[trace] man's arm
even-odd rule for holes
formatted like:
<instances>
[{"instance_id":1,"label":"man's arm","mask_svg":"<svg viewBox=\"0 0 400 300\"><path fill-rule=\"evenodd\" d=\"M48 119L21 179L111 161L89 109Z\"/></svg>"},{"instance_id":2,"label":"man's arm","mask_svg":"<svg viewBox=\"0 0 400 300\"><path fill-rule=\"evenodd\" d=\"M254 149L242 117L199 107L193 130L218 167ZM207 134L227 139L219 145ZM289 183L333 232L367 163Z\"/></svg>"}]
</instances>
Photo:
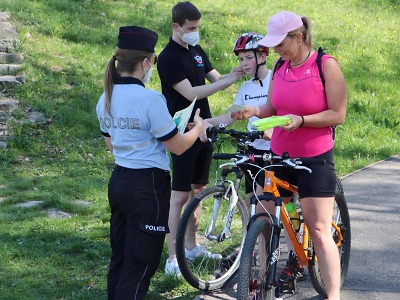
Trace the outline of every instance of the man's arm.
<instances>
[{"instance_id":1,"label":"man's arm","mask_svg":"<svg viewBox=\"0 0 400 300\"><path fill-rule=\"evenodd\" d=\"M225 75L221 76L221 75L217 70L213 69L205 75L206 79L211 83L215 82L226 77L228 75Z\"/></svg>"},{"instance_id":2,"label":"man's arm","mask_svg":"<svg viewBox=\"0 0 400 300\"><path fill-rule=\"evenodd\" d=\"M188 100L192 102L196 96L198 100L209 96L219 91L228 87L237 81L239 77L239 73L236 68L233 68L229 74L225 76L221 76L215 69L206 74L206 77L211 83L200 86L192 86L188 79L185 79L172 86L174 89Z\"/></svg>"}]
</instances>

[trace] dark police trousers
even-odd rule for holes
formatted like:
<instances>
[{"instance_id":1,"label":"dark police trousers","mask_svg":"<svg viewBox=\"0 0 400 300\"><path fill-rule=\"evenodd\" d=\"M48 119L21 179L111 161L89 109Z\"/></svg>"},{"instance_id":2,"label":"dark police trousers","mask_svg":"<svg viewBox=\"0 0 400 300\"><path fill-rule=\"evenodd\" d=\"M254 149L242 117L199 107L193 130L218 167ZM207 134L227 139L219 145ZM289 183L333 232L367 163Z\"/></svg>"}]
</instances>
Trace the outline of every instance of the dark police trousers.
<instances>
[{"instance_id":1,"label":"dark police trousers","mask_svg":"<svg viewBox=\"0 0 400 300\"><path fill-rule=\"evenodd\" d=\"M108 300L136 300L143 299L148 290L151 278L155 273L159 265L162 252L165 234L169 232L168 225L169 204L171 191L169 171L165 171L157 168L143 169L132 169L116 166L111 175L108 188L108 197L111 210L110 227L110 241L112 252L107 281Z\"/></svg>"}]
</instances>

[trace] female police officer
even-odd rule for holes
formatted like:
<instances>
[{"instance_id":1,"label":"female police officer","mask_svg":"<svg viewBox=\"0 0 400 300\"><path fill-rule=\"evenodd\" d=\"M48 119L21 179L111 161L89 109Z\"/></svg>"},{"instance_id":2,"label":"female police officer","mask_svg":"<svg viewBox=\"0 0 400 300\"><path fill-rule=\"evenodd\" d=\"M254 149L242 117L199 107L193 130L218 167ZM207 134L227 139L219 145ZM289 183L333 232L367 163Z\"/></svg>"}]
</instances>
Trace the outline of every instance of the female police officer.
<instances>
[{"instance_id":1,"label":"female police officer","mask_svg":"<svg viewBox=\"0 0 400 300\"><path fill-rule=\"evenodd\" d=\"M111 210L110 227L110 241L112 252L108 275L108 299L142 299L148 290L151 278L155 273L160 261L165 235L168 231L168 220L170 188L169 159L165 148L177 155L181 154L195 142L203 128L203 122L197 110L195 118L195 127L184 135L180 134L168 111L165 98L161 93L146 89L144 85L150 78L153 67L157 60L154 50L158 37L156 33L148 29L136 26L120 27L117 47L106 68L104 83L105 91L99 100L96 109L101 131L110 150L113 154L116 165L109 180L108 195Z\"/></svg>"}]
</instances>

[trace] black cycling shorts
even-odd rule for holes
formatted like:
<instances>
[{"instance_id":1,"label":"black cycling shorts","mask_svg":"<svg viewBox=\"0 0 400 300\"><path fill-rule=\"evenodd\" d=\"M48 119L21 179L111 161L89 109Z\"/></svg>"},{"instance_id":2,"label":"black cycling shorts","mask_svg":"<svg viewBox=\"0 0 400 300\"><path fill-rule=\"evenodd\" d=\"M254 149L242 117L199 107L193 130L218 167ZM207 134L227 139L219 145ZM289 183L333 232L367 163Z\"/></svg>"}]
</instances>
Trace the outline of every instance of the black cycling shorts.
<instances>
[{"instance_id":1,"label":"black cycling shorts","mask_svg":"<svg viewBox=\"0 0 400 300\"><path fill-rule=\"evenodd\" d=\"M305 170L297 170L286 167L274 167L275 176L290 183L298 186L299 196L300 199L308 197L334 197L336 186L336 175L334 166L333 147L332 149L322 154L314 157L319 158L326 159L327 163L323 165L308 165L306 166L312 170L312 174ZM282 197L287 197L291 196L291 192L284 190L280 188L279 191Z\"/></svg>"},{"instance_id":2,"label":"black cycling shorts","mask_svg":"<svg viewBox=\"0 0 400 300\"><path fill-rule=\"evenodd\" d=\"M213 150L213 144L209 142L204 143L197 139L193 146L181 155L178 156L171 153L172 165L172 190L179 191L191 191L191 185L194 184L206 185L209 181L209 174Z\"/></svg>"}]
</instances>

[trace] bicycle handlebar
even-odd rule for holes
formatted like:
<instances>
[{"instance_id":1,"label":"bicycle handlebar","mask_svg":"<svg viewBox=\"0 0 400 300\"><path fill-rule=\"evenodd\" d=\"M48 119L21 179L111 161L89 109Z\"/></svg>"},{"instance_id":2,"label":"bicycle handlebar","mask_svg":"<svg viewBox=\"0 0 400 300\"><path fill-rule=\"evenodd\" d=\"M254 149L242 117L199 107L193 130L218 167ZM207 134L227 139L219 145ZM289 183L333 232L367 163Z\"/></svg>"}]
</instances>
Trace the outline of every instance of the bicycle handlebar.
<instances>
[{"instance_id":1,"label":"bicycle handlebar","mask_svg":"<svg viewBox=\"0 0 400 300\"><path fill-rule=\"evenodd\" d=\"M226 130L224 126L220 125L220 127L218 128L212 127L207 129L207 133L208 139L211 143L213 143L218 140L217 135L220 134L226 134L238 140L243 139L253 142L256 139L262 139L265 132L261 131L243 132L237 131L233 129Z\"/></svg>"},{"instance_id":2,"label":"bicycle handlebar","mask_svg":"<svg viewBox=\"0 0 400 300\"><path fill-rule=\"evenodd\" d=\"M238 160L234 163L237 165L243 164L249 161L260 162L266 162L270 164L276 164L276 166L280 166L289 167L296 169L302 169L306 170L310 172L311 170L305 166L316 165L323 165L326 163L326 159L316 158L309 158L293 157L289 157L288 153L284 152L282 156L273 155L272 153L268 152L262 154L256 154L252 155L244 154L229 154L223 153L213 154L213 158L220 159L225 159L225 160L234 158Z\"/></svg>"},{"instance_id":3,"label":"bicycle handlebar","mask_svg":"<svg viewBox=\"0 0 400 300\"><path fill-rule=\"evenodd\" d=\"M216 153L212 155L212 158L215 159L228 160L233 158L237 158L237 155L235 154L220 153Z\"/></svg>"},{"instance_id":4,"label":"bicycle handlebar","mask_svg":"<svg viewBox=\"0 0 400 300\"><path fill-rule=\"evenodd\" d=\"M325 159L317 158L296 158L296 161L303 165L323 165L327 162L326 161Z\"/></svg>"}]
</instances>

